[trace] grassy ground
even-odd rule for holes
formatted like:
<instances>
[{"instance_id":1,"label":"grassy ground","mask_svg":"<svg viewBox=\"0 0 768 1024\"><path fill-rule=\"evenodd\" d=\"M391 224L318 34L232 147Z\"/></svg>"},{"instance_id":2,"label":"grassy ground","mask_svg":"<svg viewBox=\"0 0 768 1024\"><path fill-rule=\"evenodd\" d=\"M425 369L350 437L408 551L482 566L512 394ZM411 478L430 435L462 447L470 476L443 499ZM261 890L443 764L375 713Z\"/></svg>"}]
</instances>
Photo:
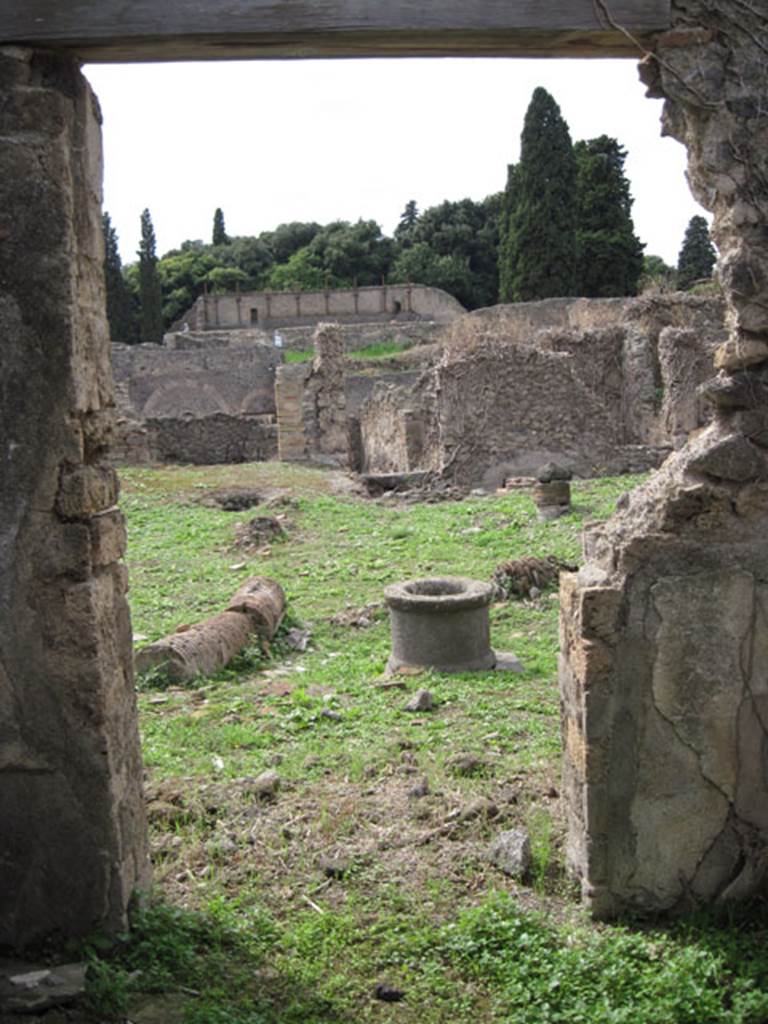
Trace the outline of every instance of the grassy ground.
<instances>
[{"instance_id":1,"label":"grassy ground","mask_svg":"<svg viewBox=\"0 0 768 1024\"><path fill-rule=\"evenodd\" d=\"M348 353L348 358L359 360L392 356L406 350L408 346L405 342L393 340L376 343ZM285 350L285 363L307 362L314 357L314 349L305 349L301 350Z\"/></svg>"},{"instance_id":2,"label":"grassy ground","mask_svg":"<svg viewBox=\"0 0 768 1024\"><path fill-rule=\"evenodd\" d=\"M157 896L115 958L93 952L92 997L96 1019L195 1024L356 1024L360 1022L641 1022L645 1024L759 1023L768 1021L768 956L761 919L701 920L650 927L594 926L584 918L562 867L563 819L558 791L557 602L553 593L492 608L492 641L498 650L513 650L526 666L525 674L425 675L388 681L382 677L390 643L381 590L391 580L449 572L488 580L496 564L529 553L578 560L582 524L609 514L618 495L634 482L628 478L577 483L571 515L539 525L528 495L476 498L432 506L364 500L337 474L264 463L253 466L124 471L122 504L129 522L132 619L140 644L219 609L246 577L259 572L281 581L289 600L288 625L311 632L307 650L291 649L284 629L267 658L254 650L217 676L186 688L158 688L157 678L138 681ZM488 864L487 846L496 833L518 825L530 830L535 861L529 885L516 884ZM286 538L255 549L239 545L240 525L259 513L280 516ZM208 504L213 489L253 487L269 506L232 514ZM426 686L439 702L435 710L414 715L403 709L411 692ZM276 796L261 796L258 777L267 770L280 776ZM382 984L404 997L384 1002Z\"/></svg>"}]
</instances>

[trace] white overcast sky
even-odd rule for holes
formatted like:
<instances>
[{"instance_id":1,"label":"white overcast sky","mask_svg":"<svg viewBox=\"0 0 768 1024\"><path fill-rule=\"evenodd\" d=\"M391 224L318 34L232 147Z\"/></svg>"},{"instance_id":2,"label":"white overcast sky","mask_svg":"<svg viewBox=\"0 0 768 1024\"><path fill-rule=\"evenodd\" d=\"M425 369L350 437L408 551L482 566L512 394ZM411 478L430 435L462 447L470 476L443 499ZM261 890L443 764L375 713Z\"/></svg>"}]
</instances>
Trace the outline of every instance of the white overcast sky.
<instances>
[{"instance_id":1,"label":"white overcast sky","mask_svg":"<svg viewBox=\"0 0 768 1024\"><path fill-rule=\"evenodd\" d=\"M628 151L626 170L632 186L635 227L647 250L674 264L690 217L703 212L693 200L684 179L685 153L680 143L660 137L661 102L646 99L633 60L448 59L267 61L91 66L85 70L100 99L104 118L105 172L104 204L119 234L123 262L135 260L141 210L150 208L161 254L190 238L210 239L214 209L222 206L229 235L254 235L287 221L376 220L391 234L407 201L415 198L420 210L446 199L481 198L504 187L507 163L517 161L524 114L535 86L543 85L558 101L574 140L605 134L616 137Z\"/></svg>"}]
</instances>

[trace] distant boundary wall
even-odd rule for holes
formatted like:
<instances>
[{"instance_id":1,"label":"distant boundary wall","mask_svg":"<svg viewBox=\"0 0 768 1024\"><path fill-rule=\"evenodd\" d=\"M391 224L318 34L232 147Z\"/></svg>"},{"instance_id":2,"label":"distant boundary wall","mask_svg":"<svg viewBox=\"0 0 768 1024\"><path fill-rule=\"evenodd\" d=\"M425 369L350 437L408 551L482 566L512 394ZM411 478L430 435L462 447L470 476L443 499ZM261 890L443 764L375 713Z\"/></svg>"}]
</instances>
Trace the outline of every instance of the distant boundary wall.
<instances>
[{"instance_id":1,"label":"distant boundary wall","mask_svg":"<svg viewBox=\"0 0 768 1024\"><path fill-rule=\"evenodd\" d=\"M465 312L464 307L448 293L436 288L412 284L396 284L311 292L280 292L210 293L200 296L172 327L172 331L183 329L185 323L191 331L249 328L271 330L282 327L313 326L321 322L332 321L338 323L368 323L391 320L426 320L448 323Z\"/></svg>"}]
</instances>

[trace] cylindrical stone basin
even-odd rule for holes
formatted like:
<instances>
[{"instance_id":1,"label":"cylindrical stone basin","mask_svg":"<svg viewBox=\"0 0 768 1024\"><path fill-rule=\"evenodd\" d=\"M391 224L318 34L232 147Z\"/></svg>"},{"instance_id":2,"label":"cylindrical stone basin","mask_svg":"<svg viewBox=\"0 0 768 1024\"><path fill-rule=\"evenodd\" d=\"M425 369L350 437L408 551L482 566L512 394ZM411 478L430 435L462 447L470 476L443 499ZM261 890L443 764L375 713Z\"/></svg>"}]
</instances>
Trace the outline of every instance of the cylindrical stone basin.
<instances>
[{"instance_id":1,"label":"cylindrical stone basin","mask_svg":"<svg viewBox=\"0 0 768 1024\"><path fill-rule=\"evenodd\" d=\"M392 648L387 667L390 672L406 667L432 668L449 673L488 670L495 666L496 656L490 645L489 607L493 596L492 584L467 578L449 576L414 580L388 585L384 592L390 615Z\"/></svg>"}]
</instances>

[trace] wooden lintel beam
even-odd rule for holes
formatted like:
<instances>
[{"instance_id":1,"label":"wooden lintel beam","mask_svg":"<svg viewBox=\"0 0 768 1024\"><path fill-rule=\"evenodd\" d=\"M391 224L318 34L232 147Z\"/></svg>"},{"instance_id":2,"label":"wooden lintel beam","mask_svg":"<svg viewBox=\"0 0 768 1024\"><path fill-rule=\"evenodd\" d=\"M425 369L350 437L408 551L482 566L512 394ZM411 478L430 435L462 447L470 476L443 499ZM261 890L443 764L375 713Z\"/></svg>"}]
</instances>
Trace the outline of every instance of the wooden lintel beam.
<instances>
[{"instance_id":1,"label":"wooden lintel beam","mask_svg":"<svg viewBox=\"0 0 768 1024\"><path fill-rule=\"evenodd\" d=\"M648 46L654 34L670 27L670 0L128 0L4 0L0 6L0 45L24 45L64 50L88 62L127 62L217 59L410 56L637 56L639 46Z\"/></svg>"}]
</instances>

